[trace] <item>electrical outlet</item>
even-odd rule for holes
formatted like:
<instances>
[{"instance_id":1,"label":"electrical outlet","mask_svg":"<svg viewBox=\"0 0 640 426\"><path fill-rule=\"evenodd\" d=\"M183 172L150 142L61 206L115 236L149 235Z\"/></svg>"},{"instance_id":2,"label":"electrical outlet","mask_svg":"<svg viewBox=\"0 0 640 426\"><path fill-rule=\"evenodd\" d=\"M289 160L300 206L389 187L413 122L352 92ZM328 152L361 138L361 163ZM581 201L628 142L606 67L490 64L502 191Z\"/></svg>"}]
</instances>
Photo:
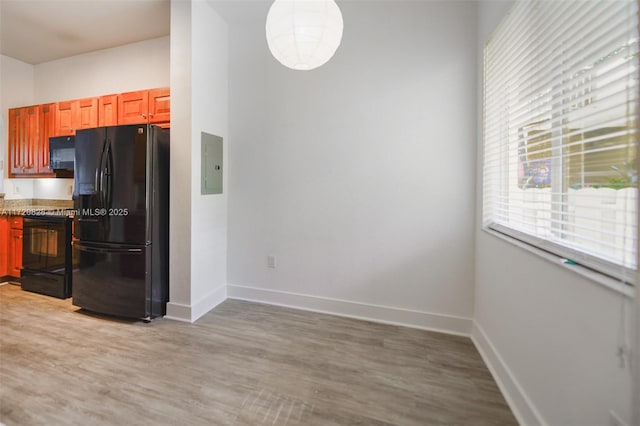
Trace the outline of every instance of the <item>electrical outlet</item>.
<instances>
[{"instance_id":1,"label":"electrical outlet","mask_svg":"<svg viewBox=\"0 0 640 426\"><path fill-rule=\"evenodd\" d=\"M609 414L609 422L610 426L628 426L626 422L624 422L616 412L610 409Z\"/></svg>"},{"instance_id":2,"label":"electrical outlet","mask_svg":"<svg viewBox=\"0 0 640 426\"><path fill-rule=\"evenodd\" d=\"M14 187L14 192L15 194L19 194L20 192L20 186L16 185Z\"/></svg>"},{"instance_id":3,"label":"electrical outlet","mask_svg":"<svg viewBox=\"0 0 640 426\"><path fill-rule=\"evenodd\" d=\"M276 256L272 255L268 255L267 258L267 267L269 268L273 268L275 269L277 264L276 260Z\"/></svg>"}]
</instances>

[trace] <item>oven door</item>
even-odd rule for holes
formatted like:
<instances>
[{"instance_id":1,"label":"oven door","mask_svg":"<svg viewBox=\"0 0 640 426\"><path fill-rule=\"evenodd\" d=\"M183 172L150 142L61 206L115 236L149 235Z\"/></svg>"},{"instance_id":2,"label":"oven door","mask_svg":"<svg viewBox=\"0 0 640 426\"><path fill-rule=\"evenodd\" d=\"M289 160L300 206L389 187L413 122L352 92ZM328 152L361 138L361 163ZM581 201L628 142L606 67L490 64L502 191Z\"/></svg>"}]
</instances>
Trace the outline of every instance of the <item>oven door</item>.
<instances>
[{"instance_id":1,"label":"oven door","mask_svg":"<svg viewBox=\"0 0 640 426\"><path fill-rule=\"evenodd\" d=\"M59 216L48 217L26 216L23 220L23 267L21 271L21 286L23 290L61 298L71 297L71 219Z\"/></svg>"},{"instance_id":2,"label":"oven door","mask_svg":"<svg viewBox=\"0 0 640 426\"><path fill-rule=\"evenodd\" d=\"M57 218L33 218L25 217L23 221L23 268L34 271L43 271L57 273L65 273L67 254L67 246L69 245L68 222L65 217Z\"/></svg>"}]
</instances>

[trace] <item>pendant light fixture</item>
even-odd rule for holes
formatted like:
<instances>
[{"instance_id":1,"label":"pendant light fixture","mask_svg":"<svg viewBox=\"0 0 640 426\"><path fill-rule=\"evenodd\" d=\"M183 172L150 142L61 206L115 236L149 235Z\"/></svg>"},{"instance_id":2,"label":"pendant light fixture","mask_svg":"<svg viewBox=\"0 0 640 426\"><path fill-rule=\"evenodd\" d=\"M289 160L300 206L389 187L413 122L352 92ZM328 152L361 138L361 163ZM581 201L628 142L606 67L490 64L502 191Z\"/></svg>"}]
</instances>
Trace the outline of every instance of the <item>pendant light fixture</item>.
<instances>
[{"instance_id":1,"label":"pendant light fixture","mask_svg":"<svg viewBox=\"0 0 640 426\"><path fill-rule=\"evenodd\" d=\"M283 65L294 70L310 70L325 64L334 54L341 42L343 30L343 21L341 11L334 0L275 0L268 12L266 23L266 37L269 49L274 57Z\"/></svg>"}]
</instances>

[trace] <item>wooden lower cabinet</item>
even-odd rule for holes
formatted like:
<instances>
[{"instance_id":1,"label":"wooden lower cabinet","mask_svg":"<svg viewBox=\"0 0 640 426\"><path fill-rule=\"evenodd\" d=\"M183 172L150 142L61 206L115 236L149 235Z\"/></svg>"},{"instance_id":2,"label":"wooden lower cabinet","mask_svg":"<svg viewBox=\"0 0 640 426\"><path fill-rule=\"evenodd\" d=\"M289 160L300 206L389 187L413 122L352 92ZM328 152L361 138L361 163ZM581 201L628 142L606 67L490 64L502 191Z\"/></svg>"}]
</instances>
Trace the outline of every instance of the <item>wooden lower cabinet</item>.
<instances>
[{"instance_id":1,"label":"wooden lower cabinet","mask_svg":"<svg viewBox=\"0 0 640 426\"><path fill-rule=\"evenodd\" d=\"M8 275L15 277L20 277L22 266L22 251L23 245L22 241L23 235L23 229L11 229L10 234L10 247L11 251L10 256L11 263L9 266L9 271Z\"/></svg>"},{"instance_id":2,"label":"wooden lower cabinet","mask_svg":"<svg viewBox=\"0 0 640 426\"><path fill-rule=\"evenodd\" d=\"M9 221L8 216L0 216L0 277L8 276L8 272L9 234Z\"/></svg>"},{"instance_id":3,"label":"wooden lower cabinet","mask_svg":"<svg viewBox=\"0 0 640 426\"><path fill-rule=\"evenodd\" d=\"M6 275L19 278L21 274L22 264L23 234L22 216L10 216L8 220L9 224L8 235L8 262Z\"/></svg>"}]
</instances>

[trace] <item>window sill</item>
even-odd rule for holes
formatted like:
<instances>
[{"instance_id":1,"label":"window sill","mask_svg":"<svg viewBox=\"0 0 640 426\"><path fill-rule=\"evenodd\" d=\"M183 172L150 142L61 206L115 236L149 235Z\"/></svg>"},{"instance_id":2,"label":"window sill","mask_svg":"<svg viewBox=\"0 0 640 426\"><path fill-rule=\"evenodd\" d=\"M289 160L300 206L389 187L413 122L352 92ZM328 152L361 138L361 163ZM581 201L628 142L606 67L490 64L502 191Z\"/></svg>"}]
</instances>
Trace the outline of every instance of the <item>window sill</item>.
<instances>
[{"instance_id":1,"label":"window sill","mask_svg":"<svg viewBox=\"0 0 640 426\"><path fill-rule=\"evenodd\" d=\"M634 298L636 291L632 286L583 266L578 264L566 263L567 259L558 256L538 248L492 229L483 227L482 230L486 233L516 246L526 251L542 258L549 262L579 275L591 281L601 285L608 289L624 295L629 298Z\"/></svg>"}]
</instances>

